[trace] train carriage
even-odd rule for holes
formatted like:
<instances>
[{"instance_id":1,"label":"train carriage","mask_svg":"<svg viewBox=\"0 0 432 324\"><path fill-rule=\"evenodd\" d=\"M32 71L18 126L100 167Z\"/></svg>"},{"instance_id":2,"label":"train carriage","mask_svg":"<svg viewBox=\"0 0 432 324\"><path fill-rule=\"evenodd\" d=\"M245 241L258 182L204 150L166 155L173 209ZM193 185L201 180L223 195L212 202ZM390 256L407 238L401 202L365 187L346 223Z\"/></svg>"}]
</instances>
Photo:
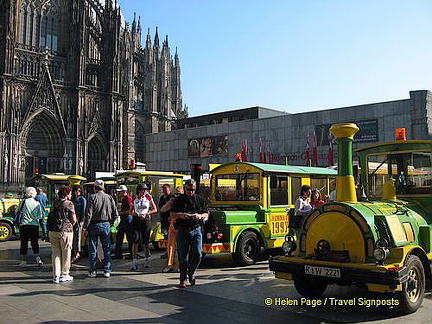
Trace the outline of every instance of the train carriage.
<instances>
[{"instance_id":1,"label":"train carriage","mask_svg":"<svg viewBox=\"0 0 432 324\"><path fill-rule=\"evenodd\" d=\"M244 265L252 264L259 259L261 248L267 249L267 253L272 253L280 248L288 229L288 219L287 210L293 209L297 197L302 185L309 185L315 188L319 188L324 195L329 195L330 181L336 177L336 170L324 168L245 162L234 162L218 166L212 171L211 184L211 203L209 220L205 223L203 241L203 253L210 254L231 253L237 264Z\"/></svg>"}]
</instances>

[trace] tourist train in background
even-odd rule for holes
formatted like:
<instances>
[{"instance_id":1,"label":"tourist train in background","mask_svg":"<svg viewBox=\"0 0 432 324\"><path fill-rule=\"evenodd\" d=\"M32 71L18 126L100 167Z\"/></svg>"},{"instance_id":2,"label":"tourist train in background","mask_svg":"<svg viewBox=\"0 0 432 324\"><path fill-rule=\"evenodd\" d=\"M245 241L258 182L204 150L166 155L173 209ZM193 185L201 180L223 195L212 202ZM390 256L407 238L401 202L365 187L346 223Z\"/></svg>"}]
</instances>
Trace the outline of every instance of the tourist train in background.
<instances>
[{"instance_id":1,"label":"tourist train in background","mask_svg":"<svg viewBox=\"0 0 432 324\"><path fill-rule=\"evenodd\" d=\"M47 196L48 203L45 209L47 215L51 207L51 204L57 195L58 189L61 185L68 185L72 186L81 184L81 182L87 179L79 175L66 175L62 173L56 173L54 174L36 174L29 179L26 184L27 186L40 187L42 188ZM0 241L6 241L12 238L13 235L19 234L19 228L14 225L13 221L15 214L15 210L20 202L20 198L16 198L12 193L6 193L3 198L0 198Z\"/></svg>"},{"instance_id":2,"label":"tourist train in background","mask_svg":"<svg viewBox=\"0 0 432 324\"><path fill-rule=\"evenodd\" d=\"M288 222L287 209L293 208L301 186L306 184L316 188L320 188L323 194L328 195L330 190L330 181L336 177L336 170L325 168L270 164L247 162L234 162L221 165L212 170L210 204L210 213L209 218L204 227L203 246L203 253L210 254L231 253L235 262L240 265L254 264L260 257L262 247L270 254L278 251L288 230Z\"/></svg>"}]
</instances>

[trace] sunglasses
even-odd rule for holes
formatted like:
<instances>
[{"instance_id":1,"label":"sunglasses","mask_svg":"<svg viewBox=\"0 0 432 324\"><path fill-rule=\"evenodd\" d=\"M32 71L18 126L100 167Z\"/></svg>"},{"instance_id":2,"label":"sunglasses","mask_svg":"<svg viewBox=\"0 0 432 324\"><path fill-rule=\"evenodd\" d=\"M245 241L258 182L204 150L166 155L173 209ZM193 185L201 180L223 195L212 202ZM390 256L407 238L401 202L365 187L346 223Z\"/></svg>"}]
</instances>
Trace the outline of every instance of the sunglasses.
<instances>
[{"instance_id":1,"label":"sunglasses","mask_svg":"<svg viewBox=\"0 0 432 324\"><path fill-rule=\"evenodd\" d=\"M185 190L191 192L197 190L194 188L185 188Z\"/></svg>"}]
</instances>

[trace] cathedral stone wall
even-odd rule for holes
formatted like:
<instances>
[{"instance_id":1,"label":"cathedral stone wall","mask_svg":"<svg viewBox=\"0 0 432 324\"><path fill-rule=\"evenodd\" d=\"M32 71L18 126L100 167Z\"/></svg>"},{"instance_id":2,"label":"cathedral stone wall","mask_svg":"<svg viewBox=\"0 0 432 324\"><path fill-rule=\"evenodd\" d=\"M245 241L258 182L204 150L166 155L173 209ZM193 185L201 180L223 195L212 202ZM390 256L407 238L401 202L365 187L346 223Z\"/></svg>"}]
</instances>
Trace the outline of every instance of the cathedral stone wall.
<instances>
[{"instance_id":1,"label":"cathedral stone wall","mask_svg":"<svg viewBox=\"0 0 432 324\"><path fill-rule=\"evenodd\" d=\"M79 174L92 179L97 171L112 171L128 166L130 160L144 159L145 140L144 133L170 130L179 116L183 116L179 58L177 54L171 55L167 36L160 45L157 27L153 40L148 29L144 45L140 18L135 18L130 25L124 19L116 2L111 0L5 0L0 2L0 149L0 191L15 191L23 188L27 180L35 173L54 173Z\"/></svg>"}]
</instances>

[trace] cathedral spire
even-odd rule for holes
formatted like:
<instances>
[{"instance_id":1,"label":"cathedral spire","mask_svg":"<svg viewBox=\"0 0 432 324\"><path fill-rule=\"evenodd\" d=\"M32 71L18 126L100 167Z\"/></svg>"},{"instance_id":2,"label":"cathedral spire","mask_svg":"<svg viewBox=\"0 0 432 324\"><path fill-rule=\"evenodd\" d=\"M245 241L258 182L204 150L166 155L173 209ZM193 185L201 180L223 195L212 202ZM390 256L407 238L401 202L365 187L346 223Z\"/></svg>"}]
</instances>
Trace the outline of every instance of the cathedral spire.
<instances>
[{"instance_id":1,"label":"cathedral spire","mask_svg":"<svg viewBox=\"0 0 432 324\"><path fill-rule=\"evenodd\" d=\"M175 67L179 67L179 60L177 47L176 46L174 59L175 63Z\"/></svg>"},{"instance_id":2,"label":"cathedral spire","mask_svg":"<svg viewBox=\"0 0 432 324\"><path fill-rule=\"evenodd\" d=\"M158 27L156 27L156 29L154 41L154 45L155 47L159 47L159 40L158 31Z\"/></svg>"},{"instance_id":3,"label":"cathedral spire","mask_svg":"<svg viewBox=\"0 0 432 324\"><path fill-rule=\"evenodd\" d=\"M136 13L134 13L134 19L132 25L132 33L135 33L136 29Z\"/></svg>"},{"instance_id":4,"label":"cathedral spire","mask_svg":"<svg viewBox=\"0 0 432 324\"><path fill-rule=\"evenodd\" d=\"M137 28L140 33L141 31L141 25L140 21L140 17L139 15Z\"/></svg>"},{"instance_id":5,"label":"cathedral spire","mask_svg":"<svg viewBox=\"0 0 432 324\"><path fill-rule=\"evenodd\" d=\"M149 48L151 47L151 39L150 32L150 28L148 28L148 31L146 39L146 47Z\"/></svg>"}]
</instances>

